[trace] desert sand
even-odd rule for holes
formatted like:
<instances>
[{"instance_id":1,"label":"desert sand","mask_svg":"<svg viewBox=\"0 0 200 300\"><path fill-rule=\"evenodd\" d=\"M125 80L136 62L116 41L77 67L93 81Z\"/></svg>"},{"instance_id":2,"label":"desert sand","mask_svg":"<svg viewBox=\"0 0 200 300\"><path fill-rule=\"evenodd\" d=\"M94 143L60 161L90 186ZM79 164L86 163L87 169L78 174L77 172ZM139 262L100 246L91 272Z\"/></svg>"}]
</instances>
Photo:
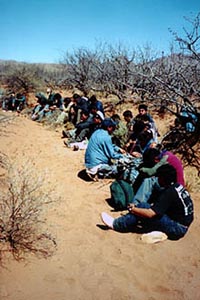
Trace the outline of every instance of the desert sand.
<instances>
[{"instance_id":1,"label":"desert sand","mask_svg":"<svg viewBox=\"0 0 200 300\"><path fill-rule=\"evenodd\" d=\"M28 255L24 261L15 261L11 255L6 256L5 264L0 269L0 300L91 300L95 299L114 300L155 300L159 299L166 300L172 299L181 300L200 300L200 240L199 236L200 220L199 214L200 210L200 203L199 199L200 183L196 179L195 170L190 173L186 172L186 180L192 183L191 195L194 201L195 209L195 219L185 237L178 241L166 241L155 244L146 244L142 242L139 234L129 233L125 234L117 233L111 230L102 230L100 215L102 211L108 212L113 216L118 216L119 212L113 212L106 201L110 196L110 180L96 182L86 181L78 176L79 172L84 169L84 151L73 151L64 146L60 131L53 131L23 116L18 116L6 125L0 138L0 151L15 160L30 159L39 175L45 169L49 175L49 183L54 186L60 199L51 204L47 210L45 217L49 230L56 240L57 248L53 255L46 259L36 257L32 254Z\"/></svg>"}]
</instances>

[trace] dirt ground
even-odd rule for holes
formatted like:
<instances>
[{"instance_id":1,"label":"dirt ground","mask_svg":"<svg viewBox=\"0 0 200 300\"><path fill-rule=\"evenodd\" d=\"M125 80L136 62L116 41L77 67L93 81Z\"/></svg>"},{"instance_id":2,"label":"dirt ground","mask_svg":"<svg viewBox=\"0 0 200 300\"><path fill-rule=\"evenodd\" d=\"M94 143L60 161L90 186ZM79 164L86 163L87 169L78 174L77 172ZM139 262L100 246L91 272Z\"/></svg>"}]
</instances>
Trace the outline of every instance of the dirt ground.
<instances>
[{"instance_id":1,"label":"dirt ground","mask_svg":"<svg viewBox=\"0 0 200 300\"><path fill-rule=\"evenodd\" d=\"M195 219L189 230L188 234L182 239L178 241L166 241L156 244L145 244L140 240L141 235L131 233L123 234L101 228L102 223L100 217L102 211L110 213L114 216L119 216L118 212L112 212L106 201L110 196L109 181L92 182L83 180L79 175L80 171L84 169L84 151L73 151L64 146L60 130L56 131L50 130L39 124L23 116L18 116L10 122L1 130L0 143L0 151L15 160L30 160L38 174L45 170L49 176L48 184L54 186L61 199L50 205L46 212L46 220L49 230L56 239L57 249L51 258L41 259L29 254L25 261L17 262L11 256L7 257L5 264L0 270L0 300L93 300L126 300L131 299L144 300L167 300L171 299L182 300L199 300L200 294L200 244L199 233L200 219L199 215L200 209L199 194L200 186L196 179L194 170L190 173L186 172L186 181L192 181L193 189L191 193L195 206Z\"/></svg>"}]
</instances>

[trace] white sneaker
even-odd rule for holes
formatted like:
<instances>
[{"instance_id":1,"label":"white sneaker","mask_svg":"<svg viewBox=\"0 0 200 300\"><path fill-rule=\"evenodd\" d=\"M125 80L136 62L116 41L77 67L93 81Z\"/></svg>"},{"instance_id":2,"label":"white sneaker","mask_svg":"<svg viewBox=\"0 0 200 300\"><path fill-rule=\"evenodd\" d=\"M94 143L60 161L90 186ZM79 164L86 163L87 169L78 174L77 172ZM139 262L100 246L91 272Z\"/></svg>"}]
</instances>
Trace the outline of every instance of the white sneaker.
<instances>
[{"instance_id":1,"label":"white sneaker","mask_svg":"<svg viewBox=\"0 0 200 300\"><path fill-rule=\"evenodd\" d=\"M108 226L109 228L113 229L113 224L114 218L107 214L108 213L102 212L101 214L101 218L104 224Z\"/></svg>"}]
</instances>

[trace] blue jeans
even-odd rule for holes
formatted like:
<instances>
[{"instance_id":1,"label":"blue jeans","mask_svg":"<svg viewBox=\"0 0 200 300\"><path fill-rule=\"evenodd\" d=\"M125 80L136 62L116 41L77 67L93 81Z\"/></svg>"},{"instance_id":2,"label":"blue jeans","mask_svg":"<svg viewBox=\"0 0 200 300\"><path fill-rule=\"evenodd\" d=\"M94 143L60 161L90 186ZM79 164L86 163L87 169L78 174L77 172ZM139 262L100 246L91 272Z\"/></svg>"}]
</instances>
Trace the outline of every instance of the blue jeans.
<instances>
[{"instance_id":1,"label":"blue jeans","mask_svg":"<svg viewBox=\"0 0 200 300\"><path fill-rule=\"evenodd\" d=\"M136 206L140 203L147 203L152 193L153 189L161 190L162 189L159 185L157 177L155 177L145 178L138 190L133 199L132 204L133 202Z\"/></svg>"},{"instance_id":2,"label":"blue jeans","mask_svg":"<svg viewBox=\"0 0 200 300\"><path fill-rule=\"evenodd\" d=\"M166 215L164 215L160 218L156 217L150 218L142 218L130 213L127 214L114 220L113 226L114 230L121 232L137 232L138 230L138 224L141 228L140 231L145 232L157 231L161 231L165 233L168 237L169 239L173 240L177 240L183 237L186 233L188 229L189 228L171 219ZM137 206L137 207L144 208L150 208L150 204L146 203L142 203Z\"/></svg>"}]
</instances>

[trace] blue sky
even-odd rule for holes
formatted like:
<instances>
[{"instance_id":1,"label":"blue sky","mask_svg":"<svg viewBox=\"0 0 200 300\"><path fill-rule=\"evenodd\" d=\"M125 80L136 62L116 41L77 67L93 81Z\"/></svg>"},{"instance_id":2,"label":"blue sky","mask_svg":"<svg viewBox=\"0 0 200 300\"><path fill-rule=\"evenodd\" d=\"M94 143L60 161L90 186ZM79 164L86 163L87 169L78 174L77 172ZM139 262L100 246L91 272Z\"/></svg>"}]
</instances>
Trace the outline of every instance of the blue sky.
<instances>
[{"instance_id":1,"label":"blue sky","mask_svg":"<svg viewBox=\"0 0 200 300\"><path fill-rule=\"evenodd\" d=\"M0 0L0 59L9 59L19 61L31 62L57 63L63 56L66 51L71 51L78 48L86 48L93 49L97 46L98 42L106 42L114 45L120 42L125 45L136 48L145 46L148 42L155 51L163 51L166 53L173 38L168 29L169 27L183 34L182 27L187 24L184 19L184 16L188 17L195 16L200 12L200 1L194 0Z\"/></svg>"}]
</instances>

